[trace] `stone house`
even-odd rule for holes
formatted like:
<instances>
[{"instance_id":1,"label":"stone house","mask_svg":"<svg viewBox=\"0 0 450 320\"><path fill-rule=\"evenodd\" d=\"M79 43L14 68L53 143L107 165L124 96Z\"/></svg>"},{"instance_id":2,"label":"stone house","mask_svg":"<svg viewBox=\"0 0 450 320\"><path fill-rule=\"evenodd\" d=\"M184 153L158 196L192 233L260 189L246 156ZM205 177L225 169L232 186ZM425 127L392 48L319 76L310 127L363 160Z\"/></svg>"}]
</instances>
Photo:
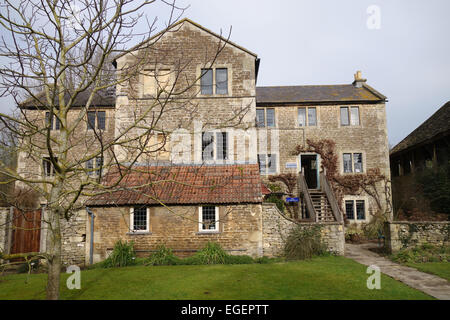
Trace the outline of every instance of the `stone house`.
<instances>
[{"instance_id":1,"label":"stone house","mask_svg":"<svg viewBox=\"0 0 450 320\"><path fill-rule=\"evenodd\" d=\"M155 129L154 142L165 144L163 149L148 156L144 153L138 156L134 145L118 144L101 161L90 164L92 170L100 169L112 154L124 165L137 157L134 172L122 182L121 191L85 199L86 210L80 210L70 222L66 223L63 233L64 260L68 263L96 262L105 259L117 239L133 240L140 254L152 252L160 244L165 244L181 255L192 254L208 241L218 241L229 252L255 256L280 254L284 237L293 226L322 225L322 234L331 251L343 255L344 237L343 219L357 223L370 221L371 216L377 209L371 196L363 192L343 194L340 202L327 174L322 155L318 152L298 151L308 147L308 141L331 140L335 145L337 173L341 176L361 176L374 168L390 178L385 106L386 98L367 84L358 71L352 84L320 86L256 87L260 60L257 55L188 19L183 19L168 28L166 33L158 35L135 47L132 52L116 57L117 78L121 78L130 65L140 65L139 73L116 87L115 94L101 93L93 106L90 122L104 133L105 139L117 136L139 116L151 123L155 113L162 116ZM294 222L277 210L274 204L263 202L263 195L268 193L271 177L290 173L295 176L294 201L299 201L298 212L302 222ZM45 163L45 154L33 159L22 153L19 157L18 172L25 176L52 175L52 169ZM91 147L88 126L74 136L73 157L78 157ZM45 111L32 103L24 103L21 107L43 124L47 121ZM11 223L0 241L8 249L15 238ZM105 170L102 174L106 183L114 181L116 172ZM40 235L40 248L45 251L46 231L43 226ZM128 132L124 139L139 136L139 127ZM152 187L134 187L145 184L150 179ZM375 185L381 194L385 186ZM81 95L78 106L84 102ZM173 181L167 182L168 175Z\"/></svg>"}]
</instances>

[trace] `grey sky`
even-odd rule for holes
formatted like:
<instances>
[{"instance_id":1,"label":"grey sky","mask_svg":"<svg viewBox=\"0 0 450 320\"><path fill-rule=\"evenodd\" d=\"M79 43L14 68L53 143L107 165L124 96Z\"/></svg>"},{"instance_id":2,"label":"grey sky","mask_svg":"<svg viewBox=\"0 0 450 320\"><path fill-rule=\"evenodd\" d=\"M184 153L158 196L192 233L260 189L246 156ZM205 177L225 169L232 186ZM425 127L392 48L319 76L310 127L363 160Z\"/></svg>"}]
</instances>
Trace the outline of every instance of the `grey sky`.
<instances>
[{"instance_id":1,"label":"grey sky","mask_svg":"<svg viewBox=\"0 0 450 320\"><path fill-rule=\"evenodd\" d=\"M258 85L262 86L273 85L340 84L351 83L356 70L361 70L370 85L388 97L387 110L389 142L396 144L450 99L450 0L395 0L376 1L356 0L275 1L257 0L184 0L176 2L181 6L191 5L182 17L187 17L215 32L226 31L232 26L231 40L259 55L261 62ZM369 5L378 5L381 10L381 30L368 30L366 23L369 16L366 12ZM158 7L148 12L149 18L158 15L162 26L167 17L166 12ZM3 112L10 101L3 97L0 101Z\"/></svg>"}]
</instances>

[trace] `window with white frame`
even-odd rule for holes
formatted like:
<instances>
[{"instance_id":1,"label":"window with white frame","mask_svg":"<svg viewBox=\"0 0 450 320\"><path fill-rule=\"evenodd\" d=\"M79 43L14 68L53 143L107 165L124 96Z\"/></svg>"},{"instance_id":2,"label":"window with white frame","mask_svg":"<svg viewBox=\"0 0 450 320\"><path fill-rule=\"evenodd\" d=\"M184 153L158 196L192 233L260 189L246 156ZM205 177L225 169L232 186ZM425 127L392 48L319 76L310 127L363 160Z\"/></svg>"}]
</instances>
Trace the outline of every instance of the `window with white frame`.
<instances>
[{"instance_id":1,"label":"window with white frame","mask_svg":"<svg viewBox=\"0 0 450 320\"><path fill-rule=\"evenodd\" d=\"M303 108L298 108L298 124L300 127L307 126L316 126L317 124L317 112L315 107L301 107Z\"/></svg>"},{"instance_id":2,"label":"window with white frame","mask_svg":"<svg viewBox=\"0 0 450 320\"><path fill-rule=\"evenodd\" d=\"M345 200L345 211L347 219L348 220L354 220L359 221L366 220L366 209L365 200Z\"/></svg>"},{"instance_id":3,"label":"window with white frame","mask_svg":"<svg viewBox=\"0 0 450 320\"><path fill-rule=\"evenodd\" d=\"M356 126L360 125L359 107L355 106L357 107L342 107L340 108L340 112L341 126Z\"/></svg>"},{"instance_id":4,"label":"window with white frame","mask_svg":"<svg viewBox=\"0 0 450 320\"><path fill-rule=\"evenodd\" d=\"M199 232L204 232L219 231L219 207L215 206L202 206L200 207L199 208Z\"/></svg>"},{"instance_id":5,"label":"window with white frame","mask_svg":"<svg viewBox=\"0 0 450 320\"><path fill-rule=\"evenodd\" d=\"M363 158L362 153L344 153L343 156L343 172L346 173L362 173L363 171Z\"/></svg>"},{"instance_id":6,"label":"window with white frame","mask_svg":"<svg viewBox=\"0 0 450 320\"><path fill-rule=\"evenodd\" d=\"M256 126L259 127L275 127L275 109L273 108L259 108L257 109L256 110Z\"/></svg>"},{"instance_id":7,"label":"window with white frame","mask_svg":"<svg viewBox=\"0 0 450 320\"><path fill-rule=\"evenodd\" d=\"M92 176L101 176L102 169L103 165L103 157L97 157L94 159L95 158L87 160L86 163L86 167L87 175Z\"/></svg>"},{"instance_id":8,"label":"window with white frame","mask_svg":"<svg viewBox=\"0 0 450 320\"><path fill-rule=\"evenodd\" d=\"M131 207L130 218L130 228L131 232L148 232L149 230L149 208L145 206L137 206L132 208Z\"/></svg>"},{"instance_id":9,"label":"window with white frame","mask_svg":"<svg viewBox=\"0 0 450 320\"><path fill-rule=\"evenodd\" d=\"M275 154L258 154L257 156L261 175L262 174L275 174L277 171L277 155Z\"/></svg>"},{"instance_id":10,"label":"window with white frame","mask_svg":"<svg viewBox=\"0 0 450 320\"><path fill-rule=\"evenodd\" d=\"M227 132L202 132L202 160L228 160L228 136Z\"/></svg>"}]
</instances>

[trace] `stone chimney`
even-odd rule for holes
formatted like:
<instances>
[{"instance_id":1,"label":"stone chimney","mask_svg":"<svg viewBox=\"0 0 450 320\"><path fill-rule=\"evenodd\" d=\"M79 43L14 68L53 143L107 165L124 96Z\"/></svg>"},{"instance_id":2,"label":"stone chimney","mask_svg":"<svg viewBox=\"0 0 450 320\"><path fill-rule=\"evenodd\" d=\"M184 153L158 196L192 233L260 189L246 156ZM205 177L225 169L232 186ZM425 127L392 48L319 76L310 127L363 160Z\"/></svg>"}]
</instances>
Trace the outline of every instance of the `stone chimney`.
<instances>
[{"instance_id":1,"label":"stone chimney","mask_svg":"<svg viewBox=\"0 0 450 320\"><path fill-rule=\"evenodd\" d=\"M354 82L352 83L355 87L359 88L363 87L362 86L367 80L362 78L362 76L361 71L358 70L354 75Z\"/></svg>"}]
</instances>

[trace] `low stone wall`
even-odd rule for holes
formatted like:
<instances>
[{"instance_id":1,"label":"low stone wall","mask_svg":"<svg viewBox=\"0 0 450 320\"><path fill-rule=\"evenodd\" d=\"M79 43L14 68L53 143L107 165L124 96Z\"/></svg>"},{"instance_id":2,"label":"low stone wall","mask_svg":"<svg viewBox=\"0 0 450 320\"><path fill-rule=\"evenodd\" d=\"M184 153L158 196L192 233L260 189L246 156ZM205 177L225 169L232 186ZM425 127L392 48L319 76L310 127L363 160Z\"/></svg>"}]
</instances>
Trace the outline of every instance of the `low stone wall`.
<instances>
[{"instance_id":1,"label":"low stone wall","mask_svg":"<svg viewBox=\"0 0 450 320\"><path fill-rule=\"evenodd\" d=\"M384 226L384 231L386 239L386 246L390 252L395 252L401 249L409 248L426 243L437 245L450 245L450 222L419 222L397 221L395 222L386 222Z\"/></svg>"},{"instance_id":2,"label":"low stone wall","mask_svg":"<svg viewBox=\"0 0 450 320\"><path fill-rule=\"evenodd\" d=\"M275 204L271 203L263 203L262 206L263 244L263 255L271 257L275 256L279 256L282 252L284 246L284 242L291 230L297 226L304 228L311 228L317 226L321 228L322 239L327 245L330 252L339 255L344 255L344 250L345 238L343 225L337 222L327 223L300 223L289 220L279 211Z\"/></svg>"}]
</instances>

